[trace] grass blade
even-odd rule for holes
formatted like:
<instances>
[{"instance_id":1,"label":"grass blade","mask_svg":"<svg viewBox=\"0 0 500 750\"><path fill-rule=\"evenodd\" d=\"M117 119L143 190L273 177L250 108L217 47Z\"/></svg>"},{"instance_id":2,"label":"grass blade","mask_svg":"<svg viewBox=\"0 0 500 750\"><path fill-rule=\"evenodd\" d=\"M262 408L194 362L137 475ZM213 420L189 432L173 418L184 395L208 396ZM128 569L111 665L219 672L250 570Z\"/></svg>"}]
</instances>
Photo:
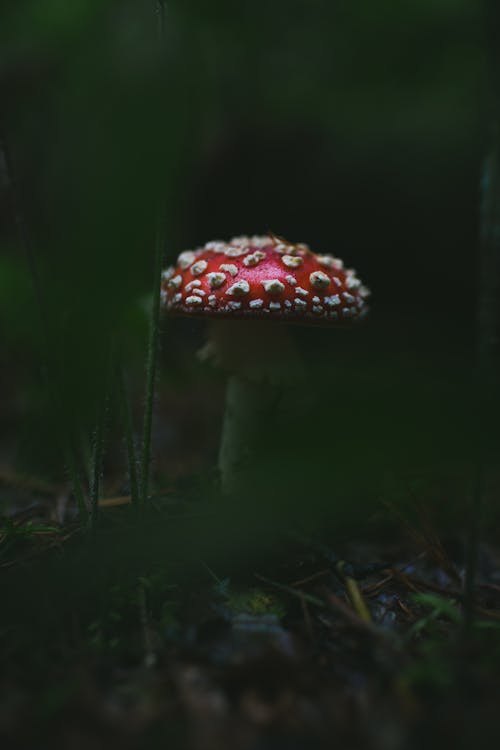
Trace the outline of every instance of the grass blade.
<instances>
[{"instance_id":1,"label":"grass blade","mask_svg":"<svg viewBox=\"0 0 500 750\"><path fill-rule=\"evenodd\" d=\"M11 192L15 221L19 237L20 244L24 251L32 282L36 304L39 310L40 328L40 337L43 344L44 359L41 370L51 410L55 417L57 427L56 431L65 465L72 487L81 523L87 524L89 513L73 447L69 438L70 432L57 389L53 381L53 372L55 359L52 355L52 348L50 342L50 330L46 305L40 276L30 236L21 205L16 177L16 172L6 138L0 128L0 152L4 157L7 180Z\"/></svg>"},{"instance_id":2,"label":"grass blade","mask_svg":"<svg viewBox=\"0 0 500 750\"><path fill-rule=\"evenodd\" d=\"M132 504L137 506L139 502L139 491L137 471L137 460L134 442L134 436L132 412L126 386L123 368L121 362L117 369L118 391L118 405L126 442L127 458L130 487Z\"/></svg>"},{"instance_id":3,"label":"grass blade","mask_svg":"<svg viewBox=\"0 0 500 750\"><path fill-rule=\"evenodd\" d=\"M144 504L149 496L152 428L152 423L156 377L158 348L159 344L160 326L161 273L162 267L162 256L164 241L163 222L159 219L157 228L154 269L154 286L150 325L147 359L146 384L146 394L144 412L142 443L141 470L140 503Z\"/></svg>"},{"instance_id":4,"label":"grass blade","mask_svg":"<svg viewBox=\"0 0 500 750\"><path fill-rule=\"evenodd\" d=\"M157 363L160 329L161 272L162 268L162 258L164 243L164 223L160 209L158 213L154 266L153 299L152 304L147 358L146 381L146 391L143 426L139 503L144 504L149 497L151 452L151 438ZM160 48L163 49L165 25L165 5L164 0L158 0L156 7L158 18L158 29Z\"/></svg>"}]
</instances>

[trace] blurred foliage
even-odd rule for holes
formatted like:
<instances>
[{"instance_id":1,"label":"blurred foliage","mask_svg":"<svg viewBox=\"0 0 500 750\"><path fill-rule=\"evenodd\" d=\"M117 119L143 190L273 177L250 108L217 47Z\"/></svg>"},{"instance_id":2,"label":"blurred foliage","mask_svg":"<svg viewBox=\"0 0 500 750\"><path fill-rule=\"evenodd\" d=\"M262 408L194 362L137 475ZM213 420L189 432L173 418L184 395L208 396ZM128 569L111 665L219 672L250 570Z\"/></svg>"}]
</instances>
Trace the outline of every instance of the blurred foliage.
<instances>
[{"instance_id":1,"label":"blurred foliage","mask_svg":"<svg viewBox=\"0 0 500 750\"><path fill-rule=\"evenodd\" d=\"M243 490L239 512L274 517L303 512L304 500L320 514L372 507L390 478L457 465L467 478L473 447L475 405L471 370L476 292L477 182L487 117L482 8L475 0L368 1L273 2L264 8L252 2L167 2L164 42L158 40L156 4L152 2L12 2L3 3L0 27L0 77L3 85L2 130L14 169L17 198L7 176L2 182L4 228L0 237L0 324L4 343L0 356L4 391L18 396L3 407L11 433L2 438L18 461L38 472L61 474L60 427L48 398L42 404L44 358L52 387L59 395L70 433L61 437L77 444L94 429L110 347L122 353L131 376L137 424L140 418L147 311L153 279L154 229L158 212L165 216L168 259L186 246L236 233L272 230L353 261L373 291L373 317L363 331L345 333L296 330L320 407L320 419L304 393L290 394L289 411L263 437L265 447L251 486ZM208 396L184 409L194 439L199 429L205 445L202 468L216 457L220 381L195 363L194 351L202 336L194 323L165 324L160 400L198 385ZM170 415L161 414L155 448L156 457L171 450L176 434ZM38 308L26 256L34 262L42 309ZM20 213L30 246L23 247L14 221ZM199 482L198 496L211 496L212 486ZM199 425L199 410L205 410L205 433Z\"/></svg>"},{"instance_id":2,"label":"blurred foliage","mask_svg":"<svg viewBox=\"0 0 500 750\"><path fill-rule=\"evenodd\" d=\"M64 505L68 495L63 446L72 446L85 483L110 352L122 359L136 433L142 421L147 324L152 295L155 226L159 215L166 221L165 263L180 251L211 239L270 231L344 258L373 291L371 317L360 329L343 331L297 327L293 333L309 373L306 382L284 394L279 412L262 426L261 451L246 482L234 498L220 498L215 468L223 405L224 376L195 359L204 338L203 326L191 320L164 320L154 430L155 497L142 514L128 505L101 510L99 527L85 536L71 520L71 502L64 521L2 522L2 651L16 681L40 683L29 709L42 724L76 702L84 660L117 673L144 658L150 617L163 649L186 642L214 616L214 602L235 617L283 616L296 592L288 586L255 587L256 570L289 582L314 558L310 538L336 546L366 538L403 546L405 557L412 543L402 539L423 506L440 528L463 530L478 451L497 467L499 396L478 392L474 363L477 296L478 182L490 126L483 4L474 0L278 0L265 4L247 0L167 0L164 38L160 40L156 0L4 0L0 14L0 466L52 479L51 515ZM455 604L428 592L417 597L404 668L377 688L385 696L400 688L397 716L413 690L446 695L463 680ZM106 421L105 491L117 497L128 493L122 434L114 391ZM484 649L470 657L479 682L499 668L498 623L482 620L474 624ZM498 471L488 476L486 521L498 521ZM1 485L0 508L3 514L26 496ZM305 543L295 570L289 549L298 529ZM209 590L209 566L227 576ZM345 674L354 670L349 701L360 672L353 660ZM351 657L351 635L337 647ZM478 422L487 398L488 426ZM24 708L19 725L31 723ZM104 693L98 709L112 702ZM76 666L64 675L61 663Z\"/></svg>"}]
</instances>

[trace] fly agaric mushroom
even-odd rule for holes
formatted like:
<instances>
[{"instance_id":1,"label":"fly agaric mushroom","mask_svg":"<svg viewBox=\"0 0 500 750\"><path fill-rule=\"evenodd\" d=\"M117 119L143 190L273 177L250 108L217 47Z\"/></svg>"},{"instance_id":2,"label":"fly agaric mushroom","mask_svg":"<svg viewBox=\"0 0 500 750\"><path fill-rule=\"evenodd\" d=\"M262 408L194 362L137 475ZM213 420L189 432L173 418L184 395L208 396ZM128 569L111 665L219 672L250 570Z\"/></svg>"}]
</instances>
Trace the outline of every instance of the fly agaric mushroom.
<instances>
[{"instance_id":1,"label":"fly agaric mushroom","mask_svg":"<svg viewBox=\"0 0 500 750\"><path fill-rule=\"evenodd\" d=\"M252 449L266 414L270 413L276 402L277 390L300 376L301 365L284 323L348 326L366 314L369 291L358 279L354 270L345 269L341 260L330 255L315 254L304 244L292 244L272 234L266 236L236 237L229 242L213 241L193 251L184 251L179 256L176 264L162 273L162 305L167 313L208 318L211 324L208 344L203 351L205 357L210 356L229 373L226 400L226 408L219 457L219 466L223 490L228 492L238 489L242 465L252 456Z\"/></svg>"}]
</instances>

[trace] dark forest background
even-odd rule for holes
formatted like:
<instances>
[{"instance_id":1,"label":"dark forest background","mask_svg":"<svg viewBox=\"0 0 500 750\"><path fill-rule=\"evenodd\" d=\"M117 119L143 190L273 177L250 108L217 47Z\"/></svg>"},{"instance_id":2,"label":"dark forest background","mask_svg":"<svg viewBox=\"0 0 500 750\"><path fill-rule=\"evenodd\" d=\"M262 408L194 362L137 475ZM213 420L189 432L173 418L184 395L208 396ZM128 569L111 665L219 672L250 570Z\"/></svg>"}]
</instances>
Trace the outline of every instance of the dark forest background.
<instances>
[{"instance_id":1,"label":"dark forest background","mask_svg":"<svg viewBox=\"0 0 500 750\"><path fill-rule=\"evenodd\" d=\"M435 513L463 524L478 452L495 455L495 429L477 422L479 392L475 375L480 294L480 180L494 134L493 79L488 54L489 27L482 5L469 1L268 3L166 3L163 23L153 2L48 2L5 3L1 23L2 140L1 369L1 442L3 466L25 474L63 482L67 470L64 448L70 447L83 473L92 450L110 347L123 359L138 430L144 405L144 366L154 270L155 231L159 214L165 226L164 264L174 260L180 251L211 239L271 231L343 258L372 290L372 312L367 324L346 332L297 328L294 333L308 367L309 378L298 399L314 394L319 405L294 429L293 413L279 435L269 435L270 458L256 470L269 481L264 494L248 487L237 501L242 512L250 506L278 514L326 515L335 527L343 515L357 525L377 514L380 499L401 499L410 483L431 497ZM223 378L199 363L194 354L203 340L203 326L190 321L163 320L153 435L153 470L157 489L183 479L203 497L214 492L211 480L223 409ZM128 492L126 462L116 419L110 416L102 495ZM487 409L495 414L494 394L489 390ZM457 483L458 494L442 488ZM299 456L301 472L291 471ZM49 393L57 393L57 410Z\"/></svg>"},{"instance_id":2,"label":"dark forest background","mask_svg":"<svg viewBox=\"0 0 500 750\"><path fill-rule=\"evenodd\" d=\"M222 723L230 744L196 744L202 750L235 745L237 722L261 732L260 718L242 719L237 696L262 678L267 709L269 672L278 664L275 692L287 689L325 709L311 722L330 748L331 731L368 737L376 750L398 729L391 747L470 746L481 736L497 735L499 555L498 370L500 191L499 171L500 9L477 0L275 0L269 1L3 0L0 12L0 535L1 647L7 666L0 683L8 699L0 710L0 735L38 743L58 725L62 748L70 736L91 747L108 747L117 736L125 749L150 730L167 739L173 727L212 726L213 715L190 698L181 677L196 663L208 696L229 695ZM214 240L270 232L342 258L372 291L367 321L346 330L296 325L292 331L308 377L287 395L286 407L263 435L259 461L239 491L222 498L215 470L224 409L225 375L196 356L206 337L203 322L161 316L153 403L151 479L144 503L133 505L131 446L143 456L154 321L155 249L160 247L164 268L183 250ZM272 622L273 651L249 651L234 622L249 611L259 634ZM308 749L311 732L307 716L302 727ZM291 587L306 574L306 592ZM461 734L460 720L470 716L468 733ZM240 747L286 747L271 743Z\"/></svg>"}]
</instances>

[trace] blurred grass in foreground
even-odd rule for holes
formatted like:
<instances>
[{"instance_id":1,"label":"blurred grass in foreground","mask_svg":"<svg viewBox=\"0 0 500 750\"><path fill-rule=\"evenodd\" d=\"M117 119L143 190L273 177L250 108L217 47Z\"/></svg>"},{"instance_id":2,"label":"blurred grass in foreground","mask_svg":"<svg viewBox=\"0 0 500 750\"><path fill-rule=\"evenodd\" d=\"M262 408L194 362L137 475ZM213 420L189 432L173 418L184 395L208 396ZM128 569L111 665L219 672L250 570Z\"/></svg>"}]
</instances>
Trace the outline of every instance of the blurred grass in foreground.
<instances>
[{"instance_id":1,"label":"blurred grass in foreground","mask_svg":"<svg viewBox=\"0 0 500 750\"><path fill-rule=\"evenodd\" d=\"M16 167L20 203L33 246L48 324L49 372L70 427L68 441L89 447L102 394L106 358L111 343L120 350L131 378L136 430L141 420L147 296L150 291L157 205L164 207L168 255L217 236L271 229L346 258L373 289L373 323L351 334L296 332L310 365L310 387L321 409L309 412L302 392L276 428L263 435L265 447L252 482L205 533L226 548L232 515L268 519L271 526L306 518L352 519L359 526L370 514L387 476L419 474L456 466L467 475L474 415L471 392L477 225L477 179L484 127L484 69L480 13L475 2L424 2L398 8L387 2L357 4L320 3L304 16L302 3L272 3L264 17L254 5L168 3L165 57L158 53L153 3L62 3L50 0L41 13L39 3L7 4L2 12L0 66L5 89L3 125ZM6 398L3 442L13 462L42 475L61 477L64 463L55 438L58 427L41 384L41 315L29 290L25 262L12 219L10 186L2 185L7 207L0 278L3 333L2 383ZM206 414L205 441L196 459L202 473L214 464L220 421L221 378L195 365L194 351L201 336L196 325L165 324L158 407L195 382L202 397L196 404L186 399L186 420L197 426L198 409ZM157 469L162 474L180 429L163 411L162 420L153 450ZM201 495L214 493L208 481Z\"/></svg>"}]
</instances>

